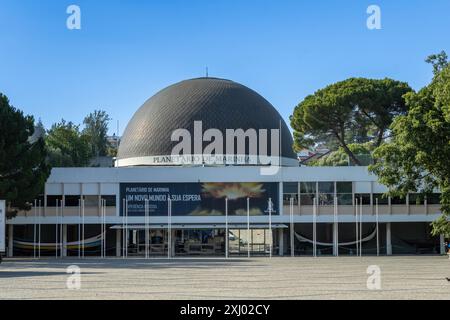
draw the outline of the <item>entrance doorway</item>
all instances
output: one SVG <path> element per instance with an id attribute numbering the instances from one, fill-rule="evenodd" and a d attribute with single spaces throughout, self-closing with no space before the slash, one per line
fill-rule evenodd
<path id="1" fill-rule="evenodd" d="M 225 230 L 221 229 L 187 229 L 183 230 L 175 230 L 175 256 L 224 256 L 225 252 Z"/>
<path id="2" fill-rule="evenodd" d="M 251 256 L 261 256 L 270 255 L 271 246 L 273 245 L 272 234 L 271 229 L 231 229 L 229 236 L 229 248 L 231 256 L 244 256 L 249 254 L 249 252 Z"/>
<path id="3" fill-rule="evenodd" d="M 195 225 L 195 228 L 191 228 L 187 225 L 177 226 L 174 225 L 170 230 L 166 228 L 155 228 L 161 226 L 149 226 L 149 227 L 134 225 L 124 229 L 119 226 L 114 226 L 113 229 L 121 229 L 124 234 L 122 234 L 122 247 L 127 256 L 144 257 L 197 257 L 201 256 L 222 257 L 226 257 L 227 240 L 228 242 L 228 256 L 268 256 L 275 251 L 273 233 L 276 229 L 270 229 L 263 225 L 253 225 L 248 229 L 246 225 L 234 224 L 229 227 L 227 236 L 224 225 L 208 225 L 203 228 L 199 225 Z"/>
<path id="4" fill-rule="evenodd" d="M 133 256 L 145 257 L 147 248 L 146 237 L 146 232 L 148 232 L 148 252 L 149 256 L 168 256 L 168 231 L 163 229 L 129 229 L 125 231 L 127 239 L 128 255 Z"/>

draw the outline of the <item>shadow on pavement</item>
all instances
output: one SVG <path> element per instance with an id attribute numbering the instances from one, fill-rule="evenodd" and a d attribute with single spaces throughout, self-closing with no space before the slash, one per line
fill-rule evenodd
<path id="1" fill-rule="evenodd" d="M 8 269 L 8 272 L 12 272 L 11 269 L 15 269 L 38 268 L 66 268 L 71 265 L 75 265 L 81 268 L 104 269 L 104 268 L 119 269 L 144 269 L 185 268 L 205 268 L 230 267 L 248 267 L 250 262 L 252 267 L 266 266 L 259 260 L 260 264 L 255 264 L 255 259 L 211 259 L 194 258 L 170 259 L 159 258 L 143 259 L 136 258 L 122 259 L 111 258 L 103 259 L 92 258 L 78 259 L 64 258 L 59 260 L 45 259 L 36 260 L 30 259 L 6 259 L 0 266 L 0 279 L 3 275 L 2 269 Z M 65 271 L 60 273 L 65 274 Z"/>
<path id="2" fill-rule="evenodd" d="M 30 277 L 51 276 L 67 276 L 69 275 L 65 272 L 59 271 L 22 271 L 24 270 L 18 271 L 12 271 L 10 270 L 6 271 L 2 271 L 0 268 L 0 279 L 5 278 L 9 278 Z M 83 274 L 99 274 L 101 273 L 83 272 Z"/>

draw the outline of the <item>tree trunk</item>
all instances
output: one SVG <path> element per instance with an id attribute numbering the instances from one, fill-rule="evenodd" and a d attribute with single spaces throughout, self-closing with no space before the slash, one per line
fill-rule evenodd
<path id="1" fill-rule="evenodd" d="M 343 138 L 341 138 L 336 132 L 334 133 L 336 137 L 340 143 L 340 144 L 343 148 L 346 153 L 351 159 L 355 164 L 357 166 L 361 166 L 361 163 L 356 157 L 353 153 L 348 147 L 346 143 L 344 142 Z"/>
<path id="2" fill-rule="evenodd" d="M 381 144 L 383 140 L 384 132 L 384 130 L 380 128 L 377 136 L 377 140 L 375 144 L 376 147 L 379 147 Z"/>
<path id="3" fill-rule="evenodd" d="M 348 147 L 345 143 L 341 145 L 342 146 L 347 154 L 355 164 L 357 166 L 361 166 L 361 164 L 360 160 L 356 158 L 356 157 L 353 153 Z"/>

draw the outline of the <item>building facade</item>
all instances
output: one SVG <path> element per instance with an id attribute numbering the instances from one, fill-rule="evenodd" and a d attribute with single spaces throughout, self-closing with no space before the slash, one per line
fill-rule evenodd
<path id="1" fill-rule="evenodd" d="M 95 256 L 102 255 L 102 241 L 105 241 L 105 254 L 109 256 L 136 256 L 164 256 L 209 255 L 222 256 L 226 255 L 225 232 L 228 227 L 229 256 L 247 255 L 249 250 L 251 255 L 269 255 L 271 248 L 274 255 L 312 256 L 316 246 L 316 255 L 356 255 L 358 250 L 365 254 L 397 254 L 442 253 L 441 239 L 430 235 L 430 223 L 440 215 L 439 194 L 432 194 L 425 198 L 417 194 L 409 194 L 406 199 L 388 198 L 383 197 L 386 188 L 378 183 L 375 176 L 369 174 L 366 167 L 282 167 L 277 175 L 262 177 L 258 167 L 236 167 L 146 168 L 90 168 L 54 169 L 46 185 L 46 195 L 37 202 L 32 211 L 19 213 L 13 220 L 7 220 L 10 255 L 28 255 L 39 254 L 53 256 Z M 220 193 L 215 193 L 215 188 L 220 188 Z"/>
<path id="2" fill-rule="evenodd" d="M 300 167 L 291 147 L 293 142 L 288 128 L 274 107 L 254 91 L 229 80 L 201 78 L 184 81 L 164 89 L 146 102 L 135 114 L 123 133 L 115 168 L 54 168 L 45 186 L 45 194 L 35 201 L 32 211 L 19 213 L 15 218 L 7 220 L 8 256 L 105 257 L 260 256 L 281 255 L 304 256 L 340 255 L 443 254 L 443 238 L 430 236 L 430 223 L 440 215 L 439 194 L 409 194 L 405 199 L 382 196 L 387 190 L 366 167 Z M 215 151 L 213 159 L 226 159 L 222 164 L 207 162 L 202 152 L 210 147 L 212 133 L 228 133 L 229 128 L 245 132 L 241 150 L 238 140 L 231 148 Z M 267 173 L 268 166 L 252 159 L 260 155 L 262 138 L 266 138 L 269 159 L 279 159 L 275 169 Z M 173 132 L 178 138 L 185 134 L 192 138 L 181 163 L 173 152 L 177 147 Z M 267 139 L 267 132 L 278 134 L 275 139 Z M 188 164 L 185 159 L 200 159 Z M 237 159 L 242 158 L 242 162 L 230 163 Z M 200 134 L 200 144 L 194 138 Z M 273 152 L 277 143 L 279 148 L 277 153 Z"/>

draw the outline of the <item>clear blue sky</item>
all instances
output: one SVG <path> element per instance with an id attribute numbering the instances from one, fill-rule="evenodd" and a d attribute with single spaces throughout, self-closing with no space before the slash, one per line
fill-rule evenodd
<path id="1" fill-rule="evenodd" d="M 42 120 L 46 128 L 62 118 L 80 123 L 86 114 L 97 108 L 106 110 L 113 119 L 111 133 L 115 132 L 116 120 L 120 121 L 122 131 L 132 115 L 143 102 L 159 90 L 180 80 L 203 76 L 207 65 L 211 76 L 226 78 L 242 83 L 257 91 L 272 103 L 287 121 L 294 107 L 307 95 L 328 84 L 354 76 L 377 78 L 389 77 L 409 82 L 413 88 L 419 89 L 431 79 L 431 67 L 423 62 L 427 55 L 445 50 L 450 54 L 450 0 L 419 1 L 407 0 L 385 1 L 345 0 L 337 1 L 191 0 L 165 1 L 123 0 L 0 0 L 0 91 L 9 97 L 13 105 Z M 382 14 L 382 30 L 367 30 L 366 25 L 366 10 L 369 4 L 379 4 Z M 66 8 L 71 4 L 80 5 L 82 15 L 82 29 L 71 31 L 66 28 Z"/>

